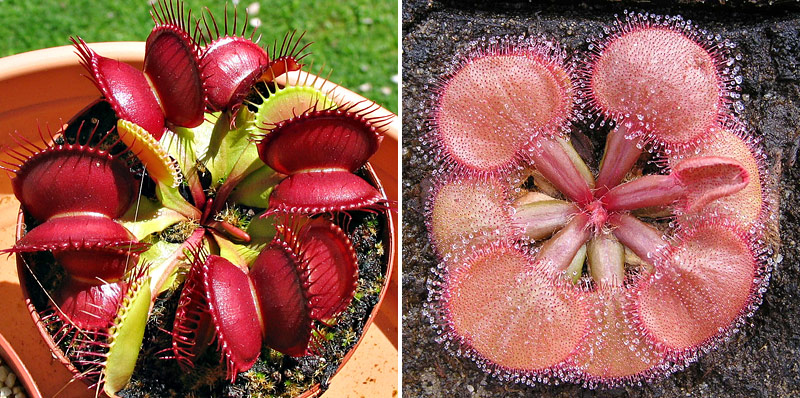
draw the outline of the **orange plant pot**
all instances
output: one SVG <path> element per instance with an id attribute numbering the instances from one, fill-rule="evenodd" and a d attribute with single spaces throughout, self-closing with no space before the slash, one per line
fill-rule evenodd
<path id="1" fill-rule="evenodd" d="M 20 54 L 0 59 L 0 92 L 6 93 L 0 99 L 0 135 L 16 131 L 35 142 L 40 140 L 37 125 L 56 130 L 73 115 L 98 97 L 97 90 L 88 79 L 78 77 L 85 73 L 71 46 L 64 46 Z M 367 321 L 359 340 L 343 359 L 326 395 L 339 397 L 354 396 L 385 397 L 396 395 L 398 379 L 398 310 L 397 268 L 393 266 L 397 260 L 397 220 L 387 210 L 389 248 L 386 280 L 378 302 Z M 75 369 L 54 344 L 48 332 L 40 326 L 38 314 L 30 301 L 24 281 L 27 271 L 19 260 L 14 268 L 10 258 L 2 258 L 0 262 L 0 298 L 11 305 L 7 315 L 10 321 L 0 325 L 0 332 L 6 335 L 30 366 L 32 377 L 38 379 L 43 396 L 91 397 L 95 395 L 81 383 L 71 383 Z M 393 118 L 380 149 L 370 160 L 372 176 L 381 182 L 386 195 L 391 203 L 396 203 L 398 191 L 398 148 L 399 118 Z M 0 179 L 0 248 L 11 247 L 22 232 L 21 214 L 8 179 Z M 141 68 L 144 50 L 143 42 L 91 43 L 93 49 L 103 55 Z M 321 90 L 335 89 L 339 100 L 352 102 L 363 101 L 364 97 L 322 79 L 316 82 Z M 320 386 L 316 385 L 299 397 L 311 397 L 320 395 Z M 390 111 L 380 108 L 379 112 L 391 115 Z M 13 143 L 6 138 L 4 147 Z M 0 160 L 6 160 L 5 155 L 0 155 Z"/>
<path id="2" fill-rule="evenodd" d="M 4 365 L 8 366 L 18 379 L 17 383 L 23 386 L 24 389 L 27 396 L 33 398 L 41 398 L 42 396 L 33 378 L 14 350 L 9 342 L 0 333 L 0 356 Z"/>

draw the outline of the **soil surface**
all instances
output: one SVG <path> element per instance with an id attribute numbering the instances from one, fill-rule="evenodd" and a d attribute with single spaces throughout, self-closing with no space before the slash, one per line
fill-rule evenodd
<path id="1" fill-rule="evenodd" d="M 800 8 L 799 2 L 746 0 L 729 2 L 651 2 L 632 1 L 596 2 L 496 2 L 479 3 L 414 0 L 403 3 L 403 312 L 403 392 L 405 397 L 515 397 L 532 396 L 555 397 L 718 397 L 779 397 L 800 395 L 800 199 L 800 167 L 796 164 L 800 135 Z M 500 381 L 480 371 L 472 361 L 450 355 L 434 338 L 435 334 L 422 310 L 427 298 L 426 283 L 437 260 L 429 241 L 424 221 L 425 196 L 434 164 L 419 137 L 426 132 L 425 122 L 433 103 L 433 86 L 474 39 L 508 35 L 545 35 L 555 39 L 571 53 L 587 50 L 586 38 L 598 36 L 625 9 L 671 15 L 680 14 L 702 28 L 736 44 L 733 54 L 740 54 L 742 110 L 739 116 L 749 124 L 754 135 L 763 138 L 771 175 L 779 181 L 780 217 L 780 245 L 774 257 L 776 265 L 762 305 L 733 338 L 685 369 L 657 382 L 606 390 L 588 390 L 576 385 L 543 385 L 532 387 Z M 600 144 L 604 137 L 592 138 Z"/>

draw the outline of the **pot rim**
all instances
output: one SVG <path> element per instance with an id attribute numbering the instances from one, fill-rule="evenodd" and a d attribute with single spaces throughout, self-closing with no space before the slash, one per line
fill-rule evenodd
<path id="1" fill-rule="evenodd" d="M 0 80 L 9 79 L 45 72 L 53 68 L 62 68 L 79 66 L 79 59 L 75 54 L 73 46 L 66 45 L 27 52 L 0 58 Z M 372 325 L 391 286 L 392 274 L 398 257 L 397 252 L 398 237 L 392 209 L 388 208 L 379 212 L 385 216 L 386 226 L 384 237 L 390 244 L 386 253 L 387 262 L 382 289 L 377 302 L 361 331 L 359 339 L 345 355 L 336 371 L 331 378 L 336 376 L 360 345 L 366 335 L 367 329 Z M 20 255 L 16 255 L 16 261 L 21 290 L 31 317 L 40 335 L 56 359 L 75 375 L 79 372 L 53 341 L 51 335 L 42 325 L 41 318 L 31 300 L 26 281 L 29 271 Z M 89 47 L 107 57 L 129 63 L 142 62 L 145 42 L 110 42 L 88 43 Z M 372 101 L 350 90 L 325 79 L 314 79 L 315 75 L 302 71 L 288 73 L 283 79 L 278 78 L 278 83 L 298 78 L 305 79 L 306 74 L 315 87 L 323 91 L 334 90 L 335 97 L 343 102 L 355 103 L 365 101 Z M 399 143 L 400 120 L 398 116 L 379 105 L 372 115 L 391 117 L 391 122 L 386 125 L 384 135 Z M 365 166 L 371 183 L 375 185 L 384 199 L 389 200 L 391 204 L 396 202 L 396 198 L 388 198 L 385 189 L 372 165 L 368 162 Z M 321 386 L 318 382 L 296 398 L 304 398 L 315 397 L 322 393 Z M 18 239 L 23 233 L 23 215 L 20 207 L 17 222 L 16 234 Z"/>
<path id="2" fill-rule="evenodd" d="M 40 398 L 42 397 L 37 385 L 29 372 L 11 345 L 1 333 L 0 336 L 0 356 L 4 360 L 4 364 L 7 364 L 17 377 L 18 380 L 22 385 L 25 390 L 26 395 L 32 398 Z"/>
<path id="3" fill-rule="evenodd" d="M 39 73 L 56 68 L 81 67 L 79 58 L 76 54 L 73 45 L 67 45 L 30 51 L 0 58 L 0 81 L 11 80 Z M 87 43 L 90 48 L 106 57 L 128 63 L 139 64 L 143 62 L 145 47 L 145 41 L 123 41 L 121 42 L 99 42 Z M 350 103 L 365 101 L 372 101 L 350 90 L 325 79 L 318 79 L 313 82 L 315 87 L 323 91 L 335 89 L 338 97 Z M 389 136 L 399 142 L 400 128 L 400 118 L 382 106 L 372 114 L 376 116 L 392 116 L 392 120 L 386 127 L 385 135 Z M 311 80 L 315 75 L 304 71 L 296 71 L 280 76 L 275 80 L 279 83 L 284 82 L 288 79 L 294 80 L 299 76 L 302 80 L 307 74 Z M 92 90 L 96 91 L 93 86 L 89 85 Z"/>

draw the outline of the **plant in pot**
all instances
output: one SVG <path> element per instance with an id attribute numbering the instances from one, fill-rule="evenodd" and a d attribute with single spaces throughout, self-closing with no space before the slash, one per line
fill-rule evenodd
<path id="1" fill-rule="evenodd" d="M 161 2 L 153 5 L 154 28 L 147 40 L 143 71 L 96 53 L 78 37 L 72 41 L 92 81 L 103 95 L 54 133 L 41 133 L 43 144 L 17 136 L 20 146 L 7 152 L 18 161 L 5 166 L 13 173 L 12 186 L 22 205 L 17 244 L 6 251 L 17 253 L 20 273 L 44 335 L 55 353 L 76 375 L 112 396 L 167 395 L 287 396 L 312 395 L 316 384 L 326 381 L 355 342 L 386 286 L 393 246 L 392 220 L 380 181 L 366 161 L 376 151 L 393 116 L 371 102 L 345 100 L 340 91 L 319 89 L 322 80 L 300 71 L 306 50 L 293 33 L 268 51 L 261 47 L 233 20 L 220 27 L 210 13 L 194 20 L 180 2 Z"/>

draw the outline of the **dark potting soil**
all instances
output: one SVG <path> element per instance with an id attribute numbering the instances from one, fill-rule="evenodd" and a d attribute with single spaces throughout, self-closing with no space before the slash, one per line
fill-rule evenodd
<path id="1" fill-rule="evenodd" d="M 800 139 L 800 3 L 795 2 L 763 0 L 711 1 L 486 1 L 408 0 L 403 2 L 403 242 L 403 348 L 402 385 L 404 397 L 706 397 L 787 397 L 800 395 L 800 200 L 800 168 L 796 162 Z M 436 333 L 423 312 L 428 293 L 426 285 L 437 262 L 425 225 L 424 205 L 434 165 L 421 138 L 433 103 L 433 90 L 438 79 L 452 67 L 458 55 L 479 38 L 543 34 L 558 41 L 569 52 L 587 51 L 586 38 L 597 36 L 626 9 L 665 15 L 681 15 L 699 27 L 737 44 L 733 54 L 740 54 L 742 109 L 740 116 L 761 140 L 768 157 L 768 172 L 778 183 L 780 206 L 780 241 L 773 257 L 775 269 L 761 306 L 731 339 L 680 372 L 654 382 L 605 390 L 589 390 L 573 384 L 527 386 L 497 379 L 479 370 L 472 361 L 450 355 L 444 347 L 435 341 Z M 605 131 L 581 138 L 582 125 L 572 130 L 575 147 L 596 171 Z"/>

